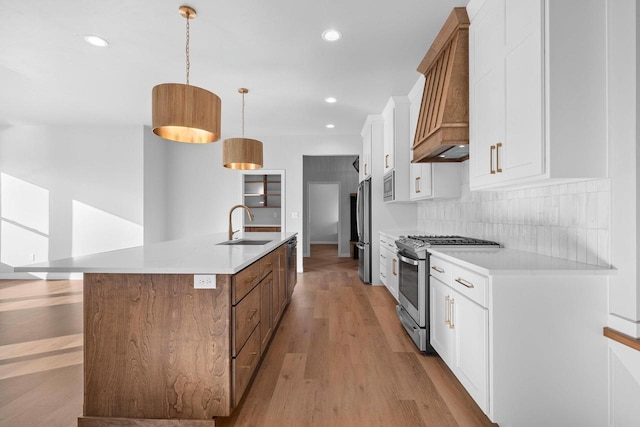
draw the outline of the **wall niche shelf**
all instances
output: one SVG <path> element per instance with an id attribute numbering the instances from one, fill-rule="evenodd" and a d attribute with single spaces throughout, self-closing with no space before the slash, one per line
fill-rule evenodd
<path id="1" fill-rule="evenodd" d="M 267 231 L 278 232 L 283 230 L 282 223 L 283 190 L 282 186 L 283 182 L 283 172 L 269 171 L 262 171 L 258 174 L 254 173 L 246 173 L 243 175 L 242 190 L 242 196 L 243 204 L 250 208 L 254 215 L 254 222 L 250 221 L 248 215 L 244 213 L 244 231 Z"/>

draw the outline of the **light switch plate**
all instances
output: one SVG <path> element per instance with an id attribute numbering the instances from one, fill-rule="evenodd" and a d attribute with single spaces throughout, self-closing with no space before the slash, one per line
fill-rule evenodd
<path id="1" fill-rule="evenodd" d="M 194 289 L 216 289 L 216 275 L 194 275 Z"/>

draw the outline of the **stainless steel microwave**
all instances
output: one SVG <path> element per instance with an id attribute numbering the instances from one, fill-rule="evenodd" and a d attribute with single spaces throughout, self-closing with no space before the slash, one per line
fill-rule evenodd
<path id="1" fill-rule="evenodd" d="M 392 170 L 384 175 L 383 184 L 383 198 L 384 202 L 390 202 L 395 200 L 395 171 Z"/>

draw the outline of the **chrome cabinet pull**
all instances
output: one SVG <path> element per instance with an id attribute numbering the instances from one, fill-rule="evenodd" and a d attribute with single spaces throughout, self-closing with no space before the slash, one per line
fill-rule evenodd
<path id="1" fill-rule="evenodd" d="M 496 146 L 495 145 L 491 145 L 490 148 L 490 174 L 494 174 L 497 172 L 494 170 L 493 161 L 493 151 L 496 150 Z"/>
<path id="2" fill-rule="evenodd" d="M 389 158 L 389 154 L 386 154 L 385 157 L 385 168 L 389 168 L 388 159 Z"/>
<path id="3" fill-rule="evenodd" d="M 444 270 L 436 266 L 432 266 L 431 268 L 439 273 L 444 273 Z"/>
<path id="4" fill-rule="evenodd" d="M 392 272 L 394 276 L 397 276 L 396 266 L 397 262 L 397 259 L 393 258 L 395 259 L 392 259 Z"/>
<path id="5" fill-rule="evenodd" d="M 415 193 L 420 193 L 421 191 L 420 187 L 421 187 L 420 183 L 421 177 L 416 177 L 415 180 Z"/>
<path id="6" fill-rule="evenodd" d="M 502 173 L 502 169 L 500 167 L 499 154 L 501 146 L 502 148 L 502 143 L 500 142 L 498 142 L 496 146 L 496 172 L 498 173 Z"/>
<path id="7" fill-rule="evenodd" d="M 474 285 L 471 283 L 459 277 L 454 280 L 458 283 L 459 283 L 468 288 L 474 288 Z"/>

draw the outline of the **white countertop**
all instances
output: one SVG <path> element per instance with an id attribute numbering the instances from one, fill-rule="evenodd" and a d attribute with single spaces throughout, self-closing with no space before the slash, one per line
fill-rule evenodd
<path id="1" fill-rule="evenodd" d="M 484 275 L 560 275 L 564 274 L 577 275 L 583 274 L 590 275 L 612 275 L 617 274 L 617 270 L 613 268 L 603 267 L 536 254 L 503 248 L 428 248 L 430 253 L 443 259 Z"/>
<path id="2" fill-rule="evenodd" d="M 271 240 L 266 245 L 217 245 L 227 240 L 227 233 L 219 233 L 185 239 L 169 241 L 136 247 L 51 261 L 43 263 L 14 267 L 15 272 L 62 272 L 107 273 L 174 274 L 234 274 L 276 248 L 298 233 L 244 232 L 235 234 L 236 240 L 242 238 L 256 240 Z"/>

